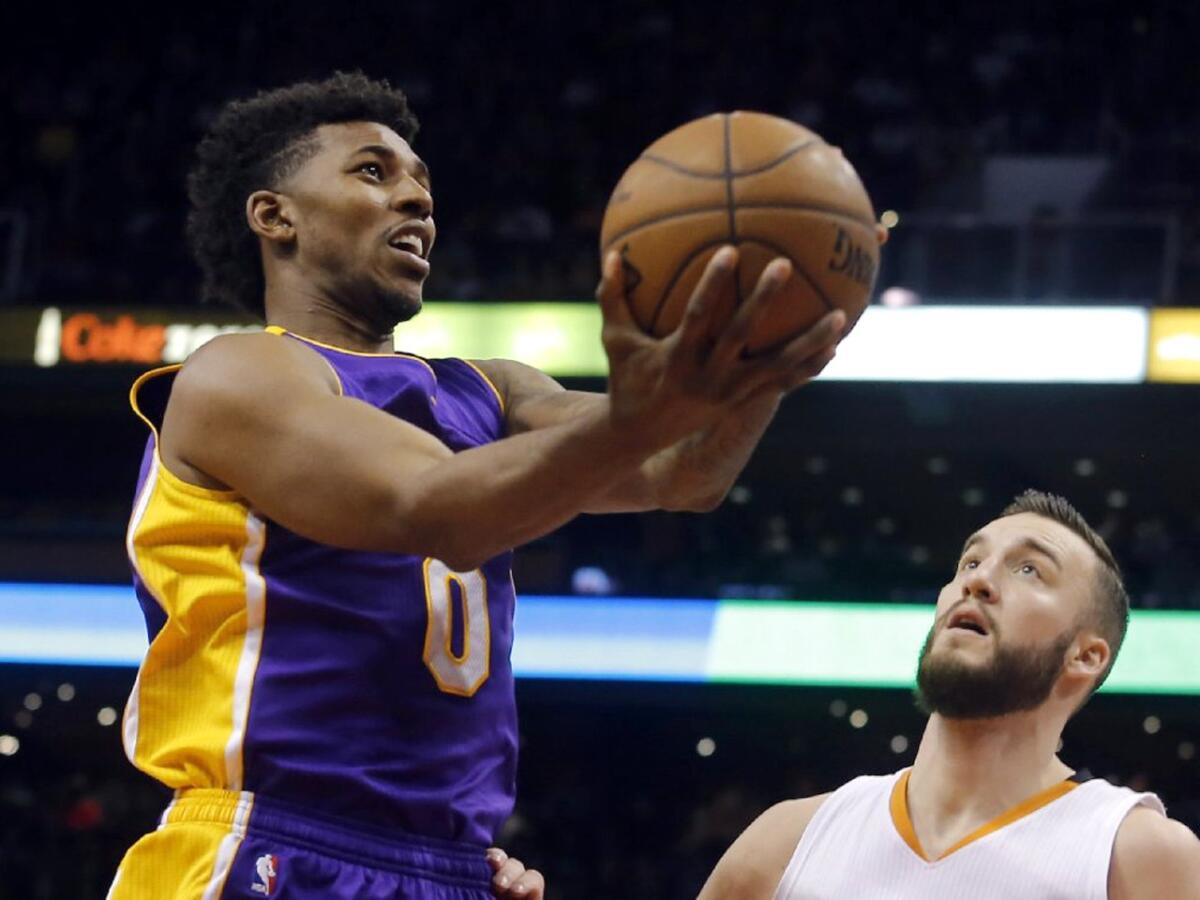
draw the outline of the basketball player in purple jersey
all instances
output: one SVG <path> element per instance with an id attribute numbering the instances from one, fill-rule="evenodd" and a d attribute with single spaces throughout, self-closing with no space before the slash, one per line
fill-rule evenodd
<path id="1" fill-rule="evenodd" d="M 419 311 L 435 235 L 430 171 L 410 146 L 417 124 L 400 92 L 355 74 L 268 92 L 225 108 L 202 143 L 190 181 L 189 235 L 210 297 L 236 303 L 265 317 L 267 332 L 218 337 L 181 366 L 148 373 L 135 384 L 130 400 L 151 429 L 126 542 L 151 642 L 126 708 L 122 737 L 130 761 L 177 792 L 160 828 L 134 845 L 119 868 L 110 897 L 482 899 L 493 891 L 485 850 L 514 804 L 517 733 L 510 654 L 514 610 L 510 551 L 585 512 L 712 509 L 743 467 L 785 393 L 807 382 L 828 363 L 845 318 L 835 312 L 777 352 L 744 358 L 744 340 L 790 274 L 786 260 L 768 265 L 753 296 L 733 312 L 735 250 L 724 248 L 711 261 L 677 333 L 658 341 L 639 332 L 625 304 L 618 259 L 607 258 L 599 291 L 610 374 L 607 394 L 568 392 L 538 371 L 511 361 L 426 360 L 394 349 L 393 329 Z M 519 897 L 541 892 L 540 878 L 510 860 L 495 886 Z"/>

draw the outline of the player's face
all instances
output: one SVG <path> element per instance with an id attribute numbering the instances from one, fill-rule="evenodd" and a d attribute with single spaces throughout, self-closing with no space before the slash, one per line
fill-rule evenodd
<path id="1" fill-rule="evenodd" d="M 1090 607 L 1098 560 L 1083 539 L 1061 524 L 1029 512 L 994 520 L 967 540 L 953 580 L 940 591 L 935 620 L 922 652 L 918 677 L 918 688 L 926 705 L 947 715 L 968 717 L 998 714 L 1037 707 L 1050 695 Z"/>
<path id="2" fill-rule="evenodd" d="M 430 271 L 428 259 L 435 235 L 429 170 L 404 139 L 385 126 L 370 121 L 322 125 L 315 132 L 320 149 L 287 179 L 282 191 L 289 197 L 296 235 L 296 261 L 319 293 L 352 310 L 382 333 L 415 315 L 421 308 L 423 284 Z"/>

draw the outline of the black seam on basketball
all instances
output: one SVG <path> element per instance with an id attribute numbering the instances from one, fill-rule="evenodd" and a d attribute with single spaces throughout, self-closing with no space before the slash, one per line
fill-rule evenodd
<path id="1" fill-rule="evenodd" d="M 688 266 L 701 254 L 711 248 L 727 243 L 726 239 L 710 241 L 698 246 L 681 262 L 663 290 L 647 328 L 648 333 L 654 334 L 660 314 L 674 287 Z"/>
<path id="2" fill-rule="evenodd" d="M 780 256 L 788 258 L 792 263 L 794 273 L 802 277 L 830 312 L 840 308 L 834 304 L 811 276 L 800 266 L 796 262 L 785 249 L 768 241 L 756 238 L 747 238 L 745 242 L 757 244 L 770 249 Z"/>
<path id="3" fill-rule="evenodd" d="M 731 171 L 732 175 L 737 178 L 760 174 L 777 166 L 804 150 L 823 142 L 815 138 L 810 138 L 801 141 L 786 150 L 777 158 L 753 168 L 743 170 Z M 716 180 L 727 177 L 725 172 L 709 173 L 694 170 L 665 158 L 652 154 L 643 154 L 638 160 L 644 160 L 667 168 L 679 174 L 701 179 Z"/>
<path id="4" fill-rule="evenodd" d="M 736 210 L 780 209 L 821 213 L 843 219 L 874 231 L 875 223 L 864 219 L 853 213 L 835 208 L 811 204 L 800 204 L 784 202 L 757 202 L 737 204 Z M 640 229 L 676 218 L 705 213 L 724 212 L 728 206 L 723 205 L 700 207 L 675 211 L 643 220 L 613 235 L 603 247 L 604 252 L 608 251 L 614 244 Z"/>
<path id="5" fill-rule="evenodd" d="M 731 242 L 735 247 L 738 241 L 733 193 L 732 154 L 731 117 L 725 113 L 723 120 L 725 163 L 726 204 L 728 209 L 729 237 Z M 734 271 L 734 282 L 736 306 L 740 307 L 744 300 L 741 289 L 740 266 Z"/>

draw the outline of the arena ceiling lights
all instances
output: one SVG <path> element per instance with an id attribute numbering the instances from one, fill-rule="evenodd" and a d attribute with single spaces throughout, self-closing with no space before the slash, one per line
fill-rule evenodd
<path id="1" fill-rule="evenodd" d="M 1147 381 L 1200 382 L 1200 310 L 1089 306 L 926 306 L 903 308 L 870 307 L 821 378 L 830 381 L 857 381 L 1129 384 Z M 120 365 L 144 368 L 178 361 L 217 333 L 256 329 L 245 318 L 212 309 L 15 308 L 0 311 L 0 364 L 51 367 Z M 430 301 L 420 316 L 397 329 L 397 347 L 420 355 L 517 359 L 560 377 L 604 377 L 608 367 L 599 339 L 600 313 L 591 303 L 459 303 Z"/>
<path id="2" fill-rule="evenodd" d="M 918 653 L 933 620 L 933 605 L 851 603 L 525 596 L 518 600 L 512 661 L 517 677 L 548 679 L 912 688 Z M 145 624 L 131 586 L 0 584 L 0 663 L 138 666 L 148 644 Z M 1124 646 L 1104 690 L 1112 693 L 1200 695 L 1200 612 L 1135 610 Z"/>

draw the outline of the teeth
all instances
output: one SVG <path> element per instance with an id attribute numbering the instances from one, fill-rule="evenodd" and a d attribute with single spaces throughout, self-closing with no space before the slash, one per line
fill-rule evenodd
<path id="1" fill-rule="evenodd" d="M 424 257 L 424 245 L 423 241 L 419 236 L 411 235 L 404 235 L 394 240 L 392 245 L 408 250 L 418 256 Z"/>

